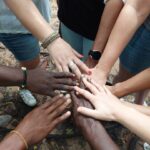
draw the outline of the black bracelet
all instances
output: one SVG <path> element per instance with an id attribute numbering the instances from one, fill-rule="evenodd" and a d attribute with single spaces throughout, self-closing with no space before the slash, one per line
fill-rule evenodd
<path id="1" fill-rule="evenodd" d="M 23 72 L 23 77 L 24 75 L 23 80 L 21 86 L 21 88 L 26 88 L 27 86 L 27 69 L 25 67 L 21 67 L 21 69 Z"/>

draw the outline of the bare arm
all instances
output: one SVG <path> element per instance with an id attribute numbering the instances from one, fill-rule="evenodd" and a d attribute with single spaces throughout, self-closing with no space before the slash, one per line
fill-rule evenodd
<path id="1" fill-rule="evenodd" d="M 104 49 L 110 34 L 113 27 L 120 12 L 123 6 L 123 2 L 120 0 L 109 0 L 106 4 L 102 17 L 100 23 L 99 28 L 97 33 L 96 38 L 94 42 L 93 49 L 96 50 L 100 50 L 98 51 L 103 52 Z"/>
<path id="2" fill-rule="evenodd" d="M 139 27 L 145 20 L 149 14 L 150 12 L 150 1 L 144 0 L 129 0 L 125 5 L 120 14 L 114 26 L 109 38 L 103 54 L 97 66 L 97 68 L 98 68 L 107 76 L 115 62 L 125 47 L 132 37 Z"/>
<path id="3" fill-rule="evenodd" d="M 127 80 L 120 83 L 118 83 L 115 85 L 111 87 L 109 88 L 111 88 L 111 92 L 118 97 L 121 97 L 129 94 L 132 93 L 148 89 L 150 89 L 150 68 L 146 69 L 138 74 Z"/>
<path id="4" fill-rule="evenodd" d="M 75 87 L 75 89 L 78 93 L 82 95 L 86 98 L 91 102 L 95 109 L 94 110 L 84 107 L 79 107 L 77 111 L 85 115 L 92 117 L 96 119 L 110 121 L 116 121 L 120 123 L 126 127 L 140 137 L 150 143 L 150 127 L 149 129 L 150 123 L 150 116 L 148 116 L 149 113 L 150 115 L 150 110 L 147 110 L 150 108 L 143 107 L 139 107 L 133 104 L 134 105 L 133 107 L 129 106 L 128 105 L 123 103 L 117 98 L 113 95 L 111 93 L 106 87 L 101 87 L 92 81 L 92 84 L 84 79 L 83 80 L 85 85 L 91 92 L 78 88 L 80 87 Z M 145 112 L 147 115 L 144 114 Z"/>
<path id="5" fill-rule="evenodd" d="M 42 41 L 46 38 L 52 35 L 53 31 L 49 25 L 44 19 L 36 7 L 32 0 L 24 0 L 20 1 L 16 0 L 5 0 L 5 1 L 7 5 L 17 17 L 26 28 L 39 40 Z M 89 73 L 89 69 L 88 68 L 79 58 L 83 57 L 72 49 L 72 47 L 63 40 L 60 38 L 58 38 L 54 41 L 47 47 L 51 56 L 51 58 L 53 62 L 56 66 L 59 71 L 69 72 L 69 69 L 68 64 L 70 61 L 74 61 L 80 69 L 84 72 L 88 74 Z"/>

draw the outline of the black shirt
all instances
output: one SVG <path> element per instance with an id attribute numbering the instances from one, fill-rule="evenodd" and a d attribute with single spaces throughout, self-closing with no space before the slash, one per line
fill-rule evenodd
<path id="1" fill-rule="evenodd" d="M 99 24 L 103 11 L 104 7 L 104 3 L 103 0 L 59 0 L 59 7 L 58 16 L 61 22 L 63 22 L 67 27 L 81 35 L 92 40 L 94 40 L 98 29 Z"/>

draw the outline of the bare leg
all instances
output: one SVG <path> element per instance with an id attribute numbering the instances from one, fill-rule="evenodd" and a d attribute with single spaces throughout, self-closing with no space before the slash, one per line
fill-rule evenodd
<path id="1" fill-rule="evenodd" d="M 38 67 L 38 66 L 40 62 L 40 57 L 39 56 L 34 59 L 29 61 L 24 61 L 20 62 L 20 66 L 23 66 L 27 68 L 28 69 L 33 69 L 37 67 Z"/>

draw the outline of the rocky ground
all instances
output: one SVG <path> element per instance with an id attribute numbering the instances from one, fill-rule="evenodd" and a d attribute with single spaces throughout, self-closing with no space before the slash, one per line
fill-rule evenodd
<path id="1" fill-rule="evenodd" d="M 22 102 L 22 100 L 18 94 L 18 87 L 0 87 L 0 118 L 1 122 L 0 131 L 0 138 L 2 139 L 7 132 L 14 128 L 27 112 L 29 112 L 31 109 Z M 86 150 L 90 150 L 89 146 L 88 145 L 84 140 L 80 133 L 74 126 L 71 119 L 70 119 L 65 122 L 65 123 L 61 125 L 48 136 L 48 138 L 44 139 L 41 143 L 30 148 L 30 149 L 35 150 Z M 128 138 L 131 134 L 128 130 L 124 129 L 119 125 L 117 124 L 111 123 L 106 125 L 107 129 L 108 127 L 109 132 L 115 141 L 120 145 L 121 149 L 127 149 L 127 145 L 126 142 Z M 12 54 L 0 43 L 0 64 L 3 64 L 9 66 L 18 66 L 18 62 L 17 62 Z M 59 23 L 57 17 L 57 6 L 55 2 L 55 0 L 51 0 L 52 2 L 52 18 L 51 23 L 50 25 L 56 30 L 58 29 Z M 45 96 L 35 95 L 38 101 L 38 104 L 40 104 L 44 101 L 51 98 Z M 118 62 L 113 69 L 110 78 L 111 79 L 117 74 L 118 70 Z M 134 98 L 131 94 L 126 98 L 129 102 L 130 101 Z M 53 71 L 54 67 L 51 64 L 50 62 L 48 68 L 48 69 Z M 6 120 L 2 122 L 2 117 L 4 116 Z M 150 100 L 150 97 L 146 99 Z M 46 51 L 45 49 L 44 52 Z"/>

